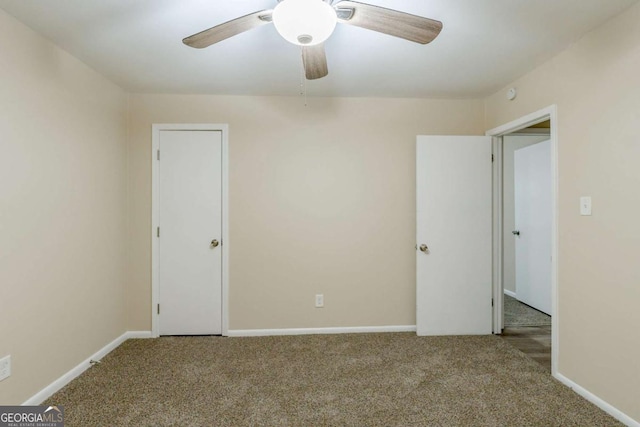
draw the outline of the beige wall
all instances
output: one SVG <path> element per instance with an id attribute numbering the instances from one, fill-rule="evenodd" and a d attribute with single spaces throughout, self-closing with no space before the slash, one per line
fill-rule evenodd
<path id="1" fill-rule="evenodd" d="M 0 383 L 0 404 L 20 404 L 125 331 L 124 293 L 126 246 L 126 94 L 77 60 L 0 11 L 0 174 L 0 357 L 10 354 L 12 358 L 12 376 Z"/>
<path id="2" fill-rule="evenodd" d="M 378 99 L 314 98 L 305 108 L 303 98 L 152 95 L 131 95 L 129 216 L 132 225 L 129 301 L 129 329 L 150 330 L 150 297 L 151 123 L 228 123 L 230 131 L 230 329 L 415 325 L 415 137 L 419 134 L 483 134 L 483 102 L 478 100 L 457 101 Z M 325 309 L 314 309 L 315 293 L 325 294 Z"/>
<path id="3" fill-rule="evenodd" d="M 492 128 L 552 104 L 558 105 L 559 183 L 559 301 L 560 351 L 559 369 L 561 373 L 635 419 L 640 421 L 640 370 L 637 363 L 640 350 L 640 270 L 637 263 L 640 250 L 640 166 L 640 4 L 636 6 L 583 38 L 557 57 L 510 85 L 518 88 L 519 96 L 513 103 L 506 100 L 506 88 L 487 98 L 485 128 Z M 593 217 L 579 216 L 579 196 L 593 196 Z"/>

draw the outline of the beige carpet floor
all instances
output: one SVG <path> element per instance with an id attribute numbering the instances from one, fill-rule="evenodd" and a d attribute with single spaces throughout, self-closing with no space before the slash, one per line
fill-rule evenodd
<path id="1" fill-rule="evenodd" d="M 546 374 L 543 368 L 498 337 L 419 337 L 410 333 L 244 338 L 202 337 L 169 337 L 145 340 L 129 340 L 48 400 L 46 404 L 64 405 L 67 427 L 130 426 L 581 426 L 620 426 L 618 422 Z"/>

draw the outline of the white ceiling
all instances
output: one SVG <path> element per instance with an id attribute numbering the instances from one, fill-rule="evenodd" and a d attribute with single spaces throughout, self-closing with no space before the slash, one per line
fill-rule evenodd
<path id="1" fill-rule="evenodd" d="M 490 94 L 552 57 L 584 34 L 639 0 L 368 0 L 369 3 L 436 19 L 444 23 L 444 30 L 432 44 L 421 45 L 355 27 L 340 24 L 326 45 L 330 76 L 306 83 L 308 96 L 373 96 L 471 98 Z M 133 92 L 272 95 L 299 95 L 302 68 L 299 48 L 288 43 L 279 36 L 272 25 L 263 26 L 202 50 L 188 48 L 180 42 L 184 37 L 245 14 L 275 7 L 275 0 L 0 0 L 0 7 L 85 62 L 122 87 Z"/>

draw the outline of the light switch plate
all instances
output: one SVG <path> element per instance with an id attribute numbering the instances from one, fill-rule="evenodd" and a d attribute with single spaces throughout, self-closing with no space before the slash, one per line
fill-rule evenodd
<path id="1" fill-rule="evenodd" d="M 584 197 L 580 197 L 580 214 L 583 216 L 588 216 L 592 215 L 592 201 L 590 196 L 582 196 Z"/>

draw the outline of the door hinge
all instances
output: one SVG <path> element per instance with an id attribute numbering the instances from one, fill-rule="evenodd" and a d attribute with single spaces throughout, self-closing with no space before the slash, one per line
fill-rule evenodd
<path id="1" fill-rule="evenodd" d="M 159 162 L 160 158 L 160 151 L 158 148 L 157 153 L 157 159 Z"/>
<path id="2" fill-rule="evenodd" d="M 160 228 L 158 225 L 157 230 L 157 236 L 159 239 L 160 235 Z"/>
<path id="3" fill-rule="evenodd" d="M 160 312 L 160 304 L 157 304 L 157 313 L 159 316 Z"/>
<path id="4" fill-rule="evenodd" d="M 493 163 L 494 161 L 494 156 L 492 153 L 491 160 Z"/>
<path id="5" fill-rule="evenodd" d="M 492 297 L 491 301 L 491 305 L 493 308 L 494 304 L 494 300 Z"/>

